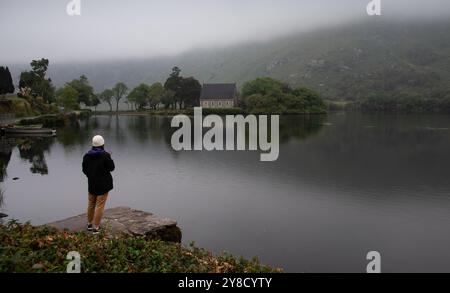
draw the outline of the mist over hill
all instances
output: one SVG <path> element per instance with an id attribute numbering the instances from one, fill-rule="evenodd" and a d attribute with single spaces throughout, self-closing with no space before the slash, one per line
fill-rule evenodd
<path id="1" fill-rule="evenodd" d="M 113 86 L 116 82 L 121 81 L 132 87 L 142 82 L 150 83 L 165 80 L 174 65 L 180 67 L 184 76 L 194 76 L 202 82 L 237 82 L 240 87 L 245 82 L 260 76 L 268 76 L 276 78 L 295 86 L 305 85 L 319 91 L 325 98 L 354 100 L 378 92 L 390 94 L 413 92 L 425 97 L 433 96 L 438 97 L 450 95 L 450 20 L 432 21 L 399 21 L 380 19 L 370 19 L 327 29 L 316 30 L 308 33 L 296 34 L 266 42 L 257 42 L 211 50 L 195 50 L 173 57 L 113 61 L 94 63 L 54 64 L 50 59 L 49 75 L 58 87 L 84 73 L 97 91 Z M 15 65 L 10 68 L 17 85 L 20 71 L 28 69 L 29 65 Z"/>

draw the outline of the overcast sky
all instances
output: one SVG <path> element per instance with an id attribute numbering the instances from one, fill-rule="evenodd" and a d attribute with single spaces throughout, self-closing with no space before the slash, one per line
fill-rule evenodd
<path id="1" fill-rule="evenodd" d="M 0 0 L 0 63 L 7 64 L 19 62 L 28 62 L 32 59 L 45 57 L 57 62 L 107 59 L 114 58 L 131 58 L 150 57 L 175 54 L 199 47 L 205 48 L 232 45 L 240 42 L 264 40 L 284 35 L 295 31 L 308 30 L 366 17 L 366 7 L 370 0 L 183 0 L 81 0 L 81 16 L 67 16 L 66 7 L 70 0 Z M 407 17 L 419 19 L 425 17 L 441 17 L 450 14 L 450 0 L 381 0 L 383 17 Z"/>

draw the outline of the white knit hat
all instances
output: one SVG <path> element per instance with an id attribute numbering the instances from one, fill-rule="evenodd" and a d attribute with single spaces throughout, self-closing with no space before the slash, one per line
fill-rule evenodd
<path id="1" fill-rule="evenodd" d="M 105 142 L 103 137 L 99 135 L 97 135 L 93 137 L 92 141 L 92 145 L 95 147 L 99 147 L 104 146 Z"/>

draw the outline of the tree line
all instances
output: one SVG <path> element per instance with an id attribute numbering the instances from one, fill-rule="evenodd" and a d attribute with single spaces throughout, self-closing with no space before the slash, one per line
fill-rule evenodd
<path id="1" fill-rule="evenodd" d="M 252 81 L 245 83 L 242 88 L 242 92 L 241 107 L 250 113 L 261 114 L 276 114 L 296 114 L 319 113 L 326 113 L 326 106 L 323 100 L 317 92 L 305 87 L 293 88 L 288 84 L 269 77 L 264 77 L 262 78 L 258 78 Z"/>
<path id="2" fill-rule="evenodd" d="M 119 107 L 121 100 L 134 110 L 142 110 L 148 107 L 155 110 L 159 105 L 165 108 L 173 108 L 185 109 L 183 108 L 198 106 L 201 89 L 201 85 L 199 81 L 192 77 L 184 77 L 180 75 L 181 70 L 175 66 L 164 84 L 157 82 L 150 85 L 145 83 L 140 84 L 130 90 L 126 84 L 122 82 L 118 82 L 114 87 L 106 89 L 99 93 L 95 93 L 86 76 L 83 75 L 79 78 L 65 84 L 65 86 L 58 90 L 56 96 L 60 99 L 60 104 L 66 108 L 75 108 L 82 103 L 87 106 L 96 108 L 101 102 L 105 102 L 109 107 L 112 112 L 115 105 L 115 111 L 119 111 Z"/>
<path id="3" fill-rule="evenodd" d="M 109 110 L 113 112 L 113 106 L 117 112 L 121 101 L 127 104 L 134 110 L 141 110 L 147 107 L 154 109 L 160 106 L 165 108 L 180 109 L 199 106 L 199 100 L 201 89 L 201 85 L 199 81 L 192 77 L 185 77 L 181 76 L 181 69 L 177 67 L 172 68 L 171 72 L 164 84 L 158 82 L 151 84 L 142 83 L 131 89 L 124 82 L 119 82 L 112 87 L 96 93 L 90 84 L 88 78 L 84 75 L 67 83 L 57 90 L 50 79 L 46 76 L 49 64 L 49 60 L 44 58 L 39 60 L 33 60 L 30 64 L 31 70 L 21 72 L 17 95 L 29 101 L 32 105 L 37 104 L 55 104 L 67 110 L 75 110 L 80 108 L 80 105 L 97 108 L 98 105 L 103 102 L 109 106 Z M 0 67 L 0 95 L 4 96 L 5 94 L 14 93 L 15 89 L 8 67 Z"/>
<path id="4" fill-rule="evenodd" d="M 181 69 L 175 66 L 164 83 L 157 82 L 152 84 L 142 83 L 131 89 L 124 82 L 118 82 L 112 87 L 96 93 L 85 75 L 66 83 L 61 88 L 56 89 L 51 79 L 46 76 L 49 64 L 49 59 L 33 60 L 30 64 L 31 70 L 22 72 L 20 76 L 18 96 L 29 101 L 33 107 L 45 109 L 45 105 L 57 105 L 67 110 L 78 110 L 81 104 L 96 109 L 99 104 L 103 102 L 108 105 L 112 113 L 114 107 L 118 113 L 120 102 L 126 103 L 133 110 L 142 110 L 146 108 L 154 109 L 161 107 L 168 109 L 182 109 L 195 107 L 200 105 L 201 83 L 193 77 L 185 77 L 181 75 Z M 319 94 L 306 87 L 292 88 L 287 84 L 268 77 L 264 77 L 248 82 L 243 85 L 239 106 L 247 112 L 252 113 L 278 113 L 282 114 L 315 113 L 325 113 L 326 106 Z M 0 67 L 0 94 L 14 92 L 14 88 L 8 68 Z"/>

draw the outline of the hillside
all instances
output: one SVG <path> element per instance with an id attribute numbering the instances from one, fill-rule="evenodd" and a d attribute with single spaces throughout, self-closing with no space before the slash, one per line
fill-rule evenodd
<path id="1" fill-rule="evenodd" d="M 236 82 L 240 85 L 247 81 L 259 76 L 270 76 L 287 82 L 294 86 L 306 85 L 320 92 L 325 98 L 354 100 L 375 93 L 414 93 L 426 97 L 442 97 L 450 94 L 450 21 L 439 21 L 424 23 L 409 21 L 388 21 L 384 19 L 370 19 L 370 21 L 358 22 L 339 27 L 290 36 L 264 43 L 254 43 L 213 50 L 197 50 L 174 57 L 144 60 L 135 60 L 72 65 L 66 64 L 50 64 L 49 75 L 58 86 L 85 73 L 98 91 L 119 81 L 125 81 L 130 87 L 142 82 L 163 81 L 169 73 L 172 66 L 176 65 L 182 68 L 182 75 L 193 75 L 203 82 Z M 24 66 L 12 66 L 14 78 L 18 77 L 20 71 Z"/>

